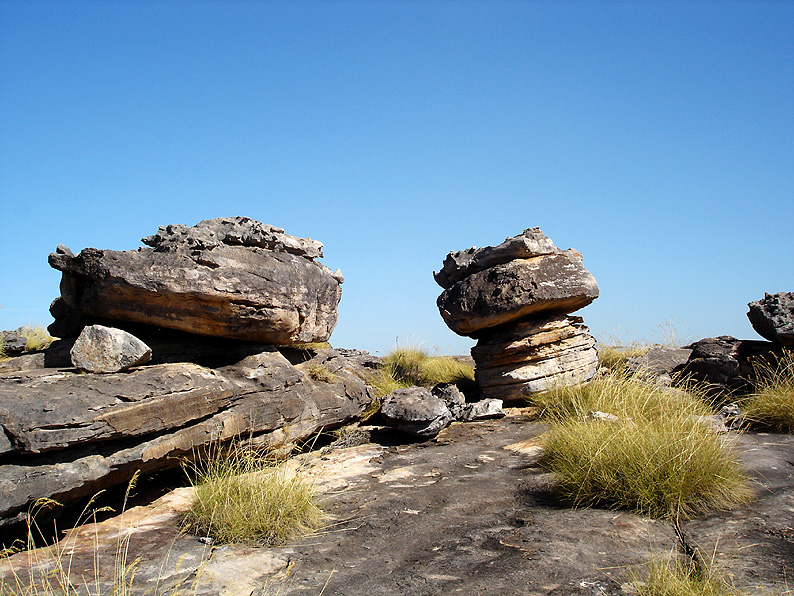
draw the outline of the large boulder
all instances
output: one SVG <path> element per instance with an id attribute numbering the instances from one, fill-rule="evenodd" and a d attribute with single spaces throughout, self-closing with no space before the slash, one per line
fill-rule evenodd
<path id="1" fill-rule="evenodd" d="M 178 225 L 161 227 L 157 234 L 143 239 L 147 247 L 125 252 L 88 248 L 75 255 L 61 245 L 49 258 L 50 265 L 62 272 L 61 297 L 64 303 L 81 314 L 104 319 L 181 330 L 196 334 L 282 345 L 327 341 L 337 321 L 337 308 L 341 295 L 342 276 L 314 260 L 322 255 L 320 242 L 288 236 L 282 230 L 245 218 L 238 217 L 205 220 L 193 227 Z"/>
<path id="2" fill-rule="evenodd" d="M 755 368 L 760 364 L 774 362 L 782 353 L 781 345 L 769 342 L 754 340 L 740 340 L 730 336 L 721 336 L 700 340 L 686 347 L 691 351 L 687 363 L 675 369 L 676 375 L 681 382 L 695 381 L 706 385 L 710 392 L 718 396 L 727 396 L 749 392 L 753 389 L 756 375 Z"/>
<path id="3" fill-rule="evenodd" d="M 765 297 L 761 300 L 748 303 L 749 310 L 747 315 L 753 327 L 761 336 L 770 341 L 787 346 L 794 346 L 794 292 L 782 292 L 775 294 L 765 293 Z"/>
<path id="4" fill-rule="evenodd" d="M 581 254 L 571 249 L 562 252 L 537 228 L 532 228 L 498 246 L 448 254 L 441 272 L 434 274 L 438 282 L 446 288 L 438 298 L 437 304 L 443 319 L 452 330 L 461 335 L 477 336 L 484 330 L 527 318 L 552 313 L 567 314 L 586 306 L 598 297 L 598 287 L 594 278 L 583 266 Z"/>

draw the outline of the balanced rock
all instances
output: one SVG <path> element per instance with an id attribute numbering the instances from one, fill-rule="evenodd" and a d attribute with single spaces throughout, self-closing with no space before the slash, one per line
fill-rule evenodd
<path id="1" fill-rule="evenodd" d="M 600 294 L 595 279 L 583 266 L 581 254 L 573 249 L 561 250 L 538 228 L 531 228 L 497 246 L 449 253 L 440 271 L 433 276 L 444 289 L 437 301 L 442 318 L 454 332 L 479 339 L 472 352 L 476 367 L 476 378 L 483 398 L 515 401 L 559 383 L 568 384 L 584 381 L 592 377 L 597 367 L 595 344 L 581 318 L 565 316 L 591 303 Z"/>
<path id="2" fill-rule="evenodd" d="M 152 351 L 146 344 L 133 335 L 123 330 L 97 325 L 84 327 L 82 332 L 75 342 L 70 352 L 72 364 L 77 368 L 85 372 L 100 373 L 112 373 L 119 372 L 144 363 L 151 359 Z"/>
<path id="3" fill-rule="evenodd" d="M 749 310 L 747 315 L 754 329 L 764 338 L 776 343 L 789 346 L 794 346 L 794 292 L 782 292 L 775 294 L 765 293 L 765 297 L 761 300 L 748 303 Z"/>
<path id="4" fill-rule="evenodd" d="M 483 396 L 513 402 L 521 399 L 532 393 L 545 391 L 557 384 L 570 384 L 590 379 L 595 373 L 598 363 L 595 341 L 579 316 L 553 315 L 545 318 L 524 320 L 505 330 L 496 330 L 479 340 L 471 352 L 476 364 L 475 375 Z"/>
<path id="5" fill-rule="evenodd" d="M 147 246 L 131 251 L 117 251 L 88 248 L 75 255 L 63 246 L 49 256 L 50 265 L 62 272 L 61 297 L 66 304 L 80 313 L 108 320 L 145 324 L 203 335 L 282 345 L 305 342 L 323 342 L 328 340 L 337 322 L 337 308 L 341 295 L 342 275 L 313 260 L 322 256 L 321 242 L 286 235 L 283 230 L 243 217 L 207 219 L 194 226 L 172 225 L 160 228 L 157 234 L 142 239 Z"/>
<path id="6" fill-rule="evenodd" d="M 550 240 L 537 228 L 532 228 L 498 246 L 449 254 L 441 271 L 434 275 L 442 287 L 457 279 L 444 290 L 437 300 L 438 308 L 447 325 L 458 334 L 477 337 L 483 330 L 533 316 L 541 316 L 547 313 L 570 313 L 587 305 L 598 297 L 598 287 L 593 276 L 583 267 L 581 254 L 571 249 L 563 251 L 553 246 Z"/>

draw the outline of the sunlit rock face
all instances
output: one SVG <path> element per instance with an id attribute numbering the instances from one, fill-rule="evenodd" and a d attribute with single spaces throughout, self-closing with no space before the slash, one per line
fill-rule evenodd
<path id="1" fill-rule="evenodd" d="M 561 250 L 538 228 L 531 228 L 495 247 L 473 248 L 448 254 L 440 271 L 433 276 L 444 289 L 437 302 L 441 316 L 453 332 L 479 339 L 472 352 L 476 365 L 476 375 L 483 397 L 515 402 L 530 393 L 546 390 L 556 384 L 576 383 L 592 378 L 597 366 L 595 344 L 581 318 L 567 315 L 591 303 L 600 294 L 595 279 L 584 267 L 581 254 L 573 249 Z"/>
<path id="2" fill-rule="evenodd" d="M 172 225 L 161 227 L 155 235 L 143 238 L 145 247 L 130 251 L 101 250 L 88 248 L 75 255 L 63 247 L 49 257 L 50 265 L 62 272 L 61 300 L 78 313 L 105 320 L 144 324 L 198 334 L 282 345 L 300 342 L 322 342 L 328 340 L 337 322 L 337 307 L 341 297 L 342 276 L 316 261 L 322 254 L 322 243 L 290 236 L 280 229 L 243 217 L 207 219 L 194 226 Z"/>

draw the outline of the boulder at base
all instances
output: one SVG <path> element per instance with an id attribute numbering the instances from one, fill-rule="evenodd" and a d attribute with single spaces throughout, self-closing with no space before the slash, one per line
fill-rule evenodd
<path id="1" fill-rule="evenodd" d="M 126 252 L 88 248 L 75 255 L 63 246 L 49 256 L 50 265 L 62 272 L 61 298 L 70 307 L 83 314 L 108 320 L 144 324 L 206 335 L 281 345 L 328 340 L 337 321 L 337 308 L 341 295 L 342 276 L 314 260 L 322 255 L 320 242 L 286 235 L 283 230 L 242 217 L 205 220 L 193 227 L 174 225 L 161 227 L 157 234 L 143 239 L 148 246 Z"/>

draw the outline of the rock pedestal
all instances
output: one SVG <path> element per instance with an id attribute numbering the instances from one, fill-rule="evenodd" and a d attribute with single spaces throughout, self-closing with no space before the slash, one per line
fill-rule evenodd
<path id="1" fill-rule="evenodd" d="M 433 276 L 444 289 L 437 302 L 441 314 L 448 326 L 457 333 L 479 339 L 472 351 L 476 366 L 476 375 L 483 397 L 516 402 L 531 393 L 548 390 L 552 385 L 577 383 L 592 378 L 597 366 L 595 344 L 581 318 L 566 316 L 590 303 L 599 295 L 595 279 L 582 265 L 582 255 L 573 249 L 561 250 L 538 228 L 531 228 L 495 247 L 475 248 L 448 254 L 441 270 Z"/>

